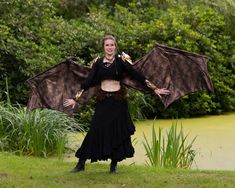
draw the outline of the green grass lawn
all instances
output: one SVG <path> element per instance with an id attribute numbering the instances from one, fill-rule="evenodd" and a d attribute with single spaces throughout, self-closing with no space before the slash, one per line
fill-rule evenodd
<path id="1" fill-rule="evenodd" d="M 118 174 L 109 174 L 109 165 L 107 164 L 88 163 L 86 167 L 86 171 L 74 174 L 68 172 L 74 167 L 75 163 L 55 160 L 30 157 L 21 157 L 6 153 L 0 153 L 0 187 L 17 187 L 34 187 L 39 188 L 56 187 L 103 188 L 133 188 L 137 187 L 152 188 L 160 188 L 164 187 L 175 188 L 185 188 L 183 187 L 194 188 L 228 187 L 235 188 L 235 171 L 211 171 L 164 169 L 157 169 L 149 167 L 133 165 L 129 166 L 122 165 L 118 166 Z"/>

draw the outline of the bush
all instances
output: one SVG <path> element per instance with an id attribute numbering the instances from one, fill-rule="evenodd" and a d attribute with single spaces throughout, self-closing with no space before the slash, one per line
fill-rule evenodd
<path id="1" fill-rule="evenodd" d="M 0 12 L 1 16 L 0 31 L 0 90 L 5 91 L 4 79 L 8 76 L 9 82 L 9 87 L 12 102 L 26 105 L 29 94 L 29 88 L 24 84 L 25 80 L 32 76 L 61 61 L 66 56 L 76 56 L 81 64 L 87 64 L 98 55 L 101 53 L 100 42 L 101 38 L 106 34 L 113 34 L 117 37 L 119 46 L 119 52 L 125 51 L 135 60 L 141 57 L 149 51 L 153 46 L 155 42 L 210 56 L 209 65 L 209 70 L 215 89 L 215 93 L 210 95 L 204 92 L 192 94 L 179 100 L 166 110 L 162 106 L 158 100 L 145 96 L 144 98 L 152 103 L 153 110 L 149 111 L 148 104 L 144 105 L 143 101 L 137 100 L 142 111 L 142 114 L 146 113 L 148 118 L 152 118 L 156 116 L 169 118 L 170 117 L 185 117 L 209 114 L 217 114 L 235 109 L 235 75 L 234 58 L 235 44 L 231 29 L 227 29 L 225 11 L 218 11 L 218 6 L 209 6 L 202 0 L 198 2 L 189 0 L 173 1 L 119 1 L 118 3 L 107 1 L 78 1 L 84 3 L 79 7 L 76 0 L 63 1 L 53 0 L 46 1 L 42 0 L 38 1 L 34 0 L 19 0 L 10 2 L 6 7 L 4 3 L 0 3 Z M 0 95 L 0 100 L 5 100 L 6 97 L 3 91 Z M 75 11 L 69 12 L 71 6 Z M 231 1 L 227 0 L 226 5 Z M 235 24 L 230 24 L 231 28 Z M 112 12 L 109 11 L 112 6 Z M 231 6 L 231 10 L 235 6 Z M 230 10 L 230 15 L 233 15 Z"/>

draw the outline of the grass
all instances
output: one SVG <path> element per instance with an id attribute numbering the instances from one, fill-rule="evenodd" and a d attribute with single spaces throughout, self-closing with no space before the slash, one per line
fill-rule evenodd
<path id="1" fill-rule="evenodd" d="M 92 164 L 88 163 L 85 172 L 74 174 L 69 173 L 69 170 L 74 167 L 75 163 L 58 160 L 45 159 L 41 158 L 16 156 L 9 153 L 0 153 L 0 187 L 38 187 L 36 188 L 44 187 L 66 187 L 73 188 L 71 187 L 88 188 L 136 188 L 140 187 L 149 188 L 160 188 L 164 187 L 175 188 L 191 188 L 230 187 L 234 187 L 235 183 L 235 171 L 207 171 L 176 169 L 160 169 L 151 167 L 132 165 L 131 166 L 119 165 L 119 172 L 116 174 L 109 174 L 108 172 L 109 164 L 98 164 L 96 163 Z"/>

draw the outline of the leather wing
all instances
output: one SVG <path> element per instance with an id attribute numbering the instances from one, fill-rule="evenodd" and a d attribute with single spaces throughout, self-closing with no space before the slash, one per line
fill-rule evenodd
<path id="1" fill-rule="evenodd" d="M 80 89 L 81 83 L 85 80 L 89 73 L 90 69 L 89 67 L 83 66 L 76 63 L 70 58 L 66 58 L 65 60 L 58 64 L 31 78 L 26 81 L 29 85 L 31 89 L 31 94 L 27 106 L 27 110 L 31 111 L 36 108 L 47 108 L 57 110 L 68 114 L 72 114 L 75 110 L 68 107 L 66 109 L 63 105 L 64 100 L 69 98 L 73 98 L 78 90 Z M 92 87 L 83 94 L 79 101 L 78 105 L 82 105 L 89 101 L 89 99 L 93 97 L 95 93 L 96 88 Z"/>
<path id="2" fill-rule="evenodd" d="M 208 57 L 194 53 L 158 44 L 156 44 L 154 48 L 142 58 L 138 60 L 133 63 L 133 68 L 137 71 L 141 73 L 149 80 L 153 83 L 159 88 L 165 88 L 171 91 L 170 95 L 162 95 L 161 100 L 165 107 L 166 108 L 172 103 L 176 100 L 190 93 L 202 90 L 205 90 L 209 92 L 213 92 L 213 87 L 212 82 L 209 75 L 207 67 L 208 61 Z M 146 89 L 144 86 L 128 77 L 126 77 L 123 81 L 125 84 L 131 87 L 142 91 Z"/>

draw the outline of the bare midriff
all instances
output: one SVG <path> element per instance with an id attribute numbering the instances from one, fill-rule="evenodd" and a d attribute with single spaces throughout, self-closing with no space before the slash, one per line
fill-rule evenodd
<path id="1" fill-rule="evenodd" d="M 103 80 L 101 83 L 101 88 L 103 91 L 112 92 L 120 90 L 121 87 L 120 82 L 121 81 L 113 80 Z"/>

